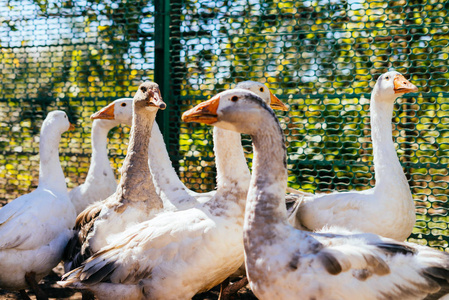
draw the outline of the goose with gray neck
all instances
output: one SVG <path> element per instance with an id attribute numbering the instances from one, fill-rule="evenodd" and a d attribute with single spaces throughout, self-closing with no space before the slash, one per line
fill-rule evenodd
<path id="1" fill-rule="evenodd" d="M 66 261 L 65 269 L 69 270 L 76 267 L 87 257 L 99 250 L 122 232 L 128 227 L 151 218 L 162 209 L 163 203 L 155 189 L 148 163 L 148 142 L 151 135 L 151 131 L 158 109 L 165 109 L 166 105 L 162 100 L 159 89 L 157 84 L 152 82 L 144 82 L 139 87 L 133 99 L 133 116 L 128 149 L 121 171 L 121 178 L 115 193 L 102 202 L 94 203 L 78 215 L 75 228 L 78 232 L 66 248 L 64 260 Z M 109 106 L 93 115 L 92 119 L 110 119 L 113 112 Z"/>
<path id="2" fill-rule="evenodd" d="M 284 137 L 280 125 L 273 112 L 260 98 L 245 90 L 234 90 L 221 93 L 212 99 L 202 104 L 204 113 L 184 115 L 184 119 L 190 118 L 225 129 L 251 135 L 254 150 L 253 169 L 247 200 L 244 225 L 244 243 L 246 267 L 251 288 L 259 299 L 349 299 L 437 299 L 449 292 L 448 278 L 449 254 L 431 248 L 410 243 L 400 242 L 373 234 L 353 232 L 336 227 L 317 233 L 299 230 L 288 224 L 284 201 L 284 193 L 287 181 L 286 152 Z"/>
<path id="3" fill-rule="evenodd" d="M 289 219 L 292 225 L 298 228 L 304 227 L 310 230 L 318 230 L 326 226 L 339 226 L 364 232 L 369 232 L 398 240 L 403 241 L 411 234 L 416 220 L 414 203 L 408 183 L 396 153 L 392 137 L 392 117 L 395 100 L 406 93 L 418 91 L 417 87 L 411 83 L 398 72 L 387 72 L 379 77 L 372 91 L 370 107 L 374 166 L 376 183 L 374 188 L 362 191 L 338 192 L 327 194 L 306 195 L 298 204 Z"/>
<path id="4" fill-rule="evenodd" d="M 62 286 L 92 291 L 98 299 L 109 299 L 113 297 L 123 299 L 189 299 L 196 294 L 207 290 L 220 283 L 237 270 L 243 262 L 243 224 L 245 205 L 250 177 L 241 145 L 229 151 L 224 142 L 215 144 L 217 171 L 220 176 L 216 193 L 206 202 L 200 202 L 188 209 L 172 211 L 165 210 L 150 220 L 141 223 L 127 230 L 117 239 L 85 261 L 84 265 L 63 276 Z M 240 143 L 240 133 L 217 130 L 214 134 L 217 140 L 235 144 Z M 197 110 L 208 113 L 199 106 Z M 236 165 L 243 166 L 236 169 Z"/>

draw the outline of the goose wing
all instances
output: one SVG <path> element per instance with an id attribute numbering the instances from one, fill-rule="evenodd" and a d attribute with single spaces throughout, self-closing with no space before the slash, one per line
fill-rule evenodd
<path id="1" fill-rule="evenodd" d="M 373 234 L 337 234 L 320 232 L 322 233 L 301 233 L 303 241 L 308 240 L 305 247 L 292 252 L 288 267 L 296 273 L 299 278 L 309 278 L 309 280 L 298 280 L 305 294 L 309 293 L 310 297 L 317 296 L 319 291 L 324 291 L 329 294 L 340 295 L 339 299 L 403 299 L 437 299 L 449 291 L 449 254 L 428 247 L 407 243 L 401 243 L 391 239 L 383 238 Z M 337 232 L 335 231 L 345 232 L 331 227 L 328 231 Z"/>
<path id="2" fill-rule="evenodd" d="M 322 228 L 329 224 L 342 226 L 345 224 L 351 224 L 355 223 L 354 221 L 361 217 L 361 213 L 365 213 L 368 203 L 365 199 L 370 197 L 369 191 L 357 192 L 339 192 L 328 194 L 319 194 L 312 196 L 305 196 L 297 201 L 289 217 L 289 221 L 295 228 L 302 228 L 301 225 L 310 230 L 314 230 L 318 228 Z"/>
<path id="3" fill-rule="evenodd" d="M 84 285 L 92 285 L 102 282 L 122 283 L 135 284 L 142 280 L 150 277 L 154 269 L 164 262 L 170 264 L 170 261 L 176 261 L 181 264 L 189 262 L 189 254 L 197 255 L 201 244 L 204 244 L 203 237 L 207 230 L 216 225 L 204 213 L 196 209 L 191 209 L 183 211 L 162 213 L 153 219 L 134 226 L 117 236 L 115 240 L 88 259 L 80 267 L 65 275 L 62 284 L 66 286 L 73 286 L 80 287 Z"/>
<path id="4" fill-rule="evenodd" d="M 0 250 L 11 249 L 26 250 L 33 249 L 52 240 L 61 230 L 61 226 L 66 227 L 68 222 L 54 217 L 58 215 L 58 206 L 54 202 L 58 197 L 47 190 L 37 189 L 31 193 L 22 196 L 14 200 L 0 210 Z"/>

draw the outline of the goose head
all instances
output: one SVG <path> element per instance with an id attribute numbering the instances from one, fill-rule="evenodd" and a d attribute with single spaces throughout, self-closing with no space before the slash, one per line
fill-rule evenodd
<path id="1" fill-rule="evenodd" d="M 164 110 L 166 106 L 162 99 L 158 85 L 156 83 L 147 81 L 141 84 L 134 97 L 135 98 L 124 98 L 118 99 L 112 102 L 107 106 L 103 108 L 99 111 L 91 115 L 91 119 L 103 119 L 114 120 L 127 125 L 132 125 L 133 104 L 138 110 L 143 109 L 155 112 L 159 109 Z"/>
<path id="2" fill-rule="evenodd" d="M 235 89 L 243 89 L 248 90 L 254 93 L 260 97 L 263 101 L 273 109 L 287 111 L 288 107 L 279 99 L 273 94 L 271 92 L 265 84 L 259 82 L 251 81 L 245 81 L 237 84 Z"/>
<path id="3" fill-rule="evenodd" d="M 183 122 L 197 122 L 212 125 L 221 128 L 251 135 L 259 129 L 259 125 L 265 123 L 266 114 L 262 114 L 261 111 L 267 111 L 277 121 L 275 114 L 261 98 L 256 94 L 250 91 L 242 89 L 228 90 L 218 94 L 209 100 L 201 103 L 193 108 L 185 112 L 182 116 Z"/>
<path id="4" fill-rule="evenodd" d="M 114 120 L 119 123 L 131 126 L 132 122 L 132 117 L 133 107 L 132 109 L 133 102 L 133 98 L 121 98 L 112 102 L 108 105 L 92 115 L 91 117 L 92 119 L 107 120 Z"/>
<path id="5" fill-rule="evenodd" d="M 145 109 L 149 111 L 156 111 L 160 108 L 162 110 L 166 108 L 166 104 L 162 101 L 162 97 L 159 88 L 158 84 L 150 81 L 146 81 L 140 85 L 133 99 L 133 106 L 134 110 L 139 111 L 137 110 Z"/>
<path id="6" fill-rule="evenodd" d="M 48 113 L 42 125 L 41 131 L 43 132 L 45 131 L 54 132 L 55 135 L 61 135 L 66 131 L 75 129 L 74 125 L 70 123 L 66 113 L 62 111 L 58 110 Z"/>
<path id="7" fill-rule="evenodd" d="M 391 71 L 380 75 L 373 89 L 373 94 L 377 96 L 378 99 L 392 100 L 392 101 L 406 93 L 417 92 L 418 88 L 404 77 L 403 75 L 395 71 Z"/>

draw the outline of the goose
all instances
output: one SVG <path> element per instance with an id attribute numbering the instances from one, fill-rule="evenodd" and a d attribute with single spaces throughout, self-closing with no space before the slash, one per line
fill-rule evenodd
<path id="1" fill-rule="evenodd" d="M 45 276 L 59 263 L 65 246 L 71 235 L 76 216 L 74 207 L 69 198 L 64 175 L 60 164 L 58 148 L 63 132 L 74 129 L 65 112 L 57 110 L 49 113 L 43 122 L 40 133 L 39 149 L 40 161 L 38 187 L 30 193 L 17 198 L 0 209 L 0 287 L 9 290 L 20 290 L 23 297 L 28 297 L 24 289 L 31 287 L 39 299 L 46 299 L 45 295 L 36 284 Z"/>
<path id="2" fill-rule="evenodd" d="M 93 121 L 91 133 L 92 139 L 92 152 L 90 166 L 84 183 L 72 189 L 69 193 L 70 198 L 75 207 L 77 215 L 83 211 L 86 207 L 96 201 L 103 200 L 115 192 L 117 185 L 116 179 L 107 154 L 107 136 L 110 130 L 121 123 L 115 120 L 98 119 Z M 124 105 L 132 106 L 132 98 L 122 98 L 117 101 L 123 101 Z M 126 103 L 127 99 L 130 103 Z"/>
<path id="3" fill-rule="evenodd" d="M 219 284 L 237 269 L 243 261 L 243 247 L 242 234 L 243 218 L 248 182 L 239 183 L 228 180 L 222 180 L 228 187 L 224 188 L 220 184 L 213 198 L 190 209 L 161 212 L 151 219 L 129 228 L 114 240 L 83 262 L 80 267 L 64 275 L 63 281 L 59 282 L 61 286 L 91 291 L 99 299 L 179 299 L 188 299 Z M 217 158 L 217 169 L 231 167 L 226 161 L 230 157 L 222 157 L 224 164 Z M 237 170 L 232 166 L 234 172 L 242 173 L 246 170 Z M 242 180 L 249 180 L 249 176 L 243 176 Z"/>
<path id="4" fill-rule="evenodd" d="M 128 150 L 121 171 L 121 179 L 114 194 L 102 201 L 94 203 L 78 215 L 74 229 L 78 231 L 68 244 L 64 254 L 64 270 L 69 270 L 85 258 L 99 250 L 116 234 L 120 233 L 128 226 L 141 222 L 150 218 L 163 208 L 163 203 L 155 190 L 148 164 L 148 142 L 157 111 L 166 107 L 161 98 L 159 89 L 156 83 L 148 81 L 140 85 L 133 99 L 133 115 Z M 92 115 L 93 120 L 107 117 L 110 113 L 110 109 L 106 108 Z"/>
<path id="5" fill-rule="evenodd" d="M 223 281 L 243 264 L 243 246 L 242 233 L 245 201 L 250 179 L 250 174 L 243 151 L 240 134 L 233 131 L 218 129 L 214 131 L 214 151 L 216 156 L 217 176 L 217 190 L 208 201 L 198 201 L 193 207 L 175 210 L 164 210 L 151 219 L 129 228 L 81 264 L 81 266 L 64 275 L 60 285 L 92 292 L 100 299 L 142 299 L 146 298 L 157 299 L 188 299 L 199 293 L 206 291 Z"/>
<path id="6" fill-rule="evenodd" d="M 253 143 L 254 155 L 251 181 L 248 193 L 243 232 L 246 269 L 251 288 L 258 299 L 437 299 L 449 292 L 449 254 L 432 248 L 394 240 L 370 233 L 362 233 L 334 227 L 316 233 L 297 229 L 289 224 L 284 199 L 287 180 L 286 148 L 282 130 L 274 113 L 256 94 L 243 90 L 231 90 L 219 94 L 183 115 L 183 121 L 199 122 L 250 135 Z"/>
<path id="7" fill-rule="evenodd" d="M 392 114 L 395 100 L 406 93 L 418 91 L 417 87 L 411 83 L 398 72 L 392 71 L 383 74 L 378 78 L 371 95 L 370 108 L 375 176 L 376 183 L 374 188 L 361 191 L 337 192 L 326 194 L 306 195 L 298 202 L 294 212 L 290 216 L 289 221 L 297 228 L 306 228 L 310 230 L 317 230 L 327 226 L 337 226 L 377 234 L 403 242 L 412 232 L 416 219 L 414 201 L 406 178 L 396 153 L 392 137 Z"/>

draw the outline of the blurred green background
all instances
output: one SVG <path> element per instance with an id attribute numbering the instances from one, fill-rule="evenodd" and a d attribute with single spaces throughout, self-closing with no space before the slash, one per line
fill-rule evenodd
<path id="1" fill-rule="evenodd" d="M 369 112 L 370 92 L 379 74 L 395 68 L 419 88 L 420 92 L 398 99 L 393 120 L 393 134 L 399 157 L 410 184 L 416 204 L 418 220 L 411 240 L 439 247 L 447 247 L 449 239 L 448 220 L 449 104 L 448 97 L 449 21 L 447 1 L 421 0 L 386 1 L 366 0 L 283 1 L 269 0 L 208 1 L 202 0 L 104 1 L 42 0 L 0 1 L 0 200 L 3 204 L 34 189 L 38 182 L 38 139 L 40 125 L 47 112 L 58 108 L 66 111 L 77 126 L 77 131 L 64 134 L 61 146 L 61 158 L 69 189 L 83 182 L 89 166 L 91 113 L 119 97 L 131 97 L 142 80 L 153 80 L 159 83 L 168 108 L 157 116 L 174 165 L 187 186 L 198 191 L 209 191 L 215 187 L 215 172 L 211 128 L 196 124 L 184 124 L 179 120 L 183 111 L 219 92 L 245 80 L 265 82 L 273 93 L 290 106 L 290 112 L 277 112 L 288 141 L 289 186 L 311 192 L 336 190 L 367 189 L 374 185 Z M 118 127 L 110 132 L 110 158 L 114 168 L 120 167 L 127 148 L 129 127 Z M 245 137 L 243 143 L 251 162 L 251 141 Z"/>

